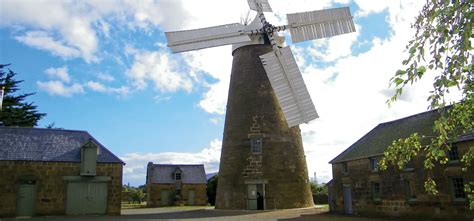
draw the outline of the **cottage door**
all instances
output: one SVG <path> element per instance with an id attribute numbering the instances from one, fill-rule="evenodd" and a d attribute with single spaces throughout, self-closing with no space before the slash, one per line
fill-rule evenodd
<path id="1" fill-rule="evenodd" d="M 352 214 L 352 194 L 351 187 L 349 186 L 343 186 L 343 191 L 344 209 L 344 213 L 347 214 Z"/>
<path id="2" fill-rule="evenodd" d="M 250 210 L 257 210 L 257 185 L 255 184 L 248 184 L 247 187 L 247 209 Z"/>
<path id="3" fill-rule="evenodd" d="M 36 200 L 36 185 L 27 183 L 25 184 L 20 184 L 18 189 L 17 198 L 17 205 L 16 212 L 17 216 L 30 216 L 34 215 L 35 206 Z"/>
<path id="4" fill-rule="evenodd" d="M 188 193 L 188 205 L 191 206 L 195 205 L 195 190 L 189 190 Z"/>
<path id="5" fill-rule="evenodd" d="M 170 191 L 168 190 L 161 190 L 160 195 L 160 200 L 161 206 L 165 206 L 170 205 Z"/>

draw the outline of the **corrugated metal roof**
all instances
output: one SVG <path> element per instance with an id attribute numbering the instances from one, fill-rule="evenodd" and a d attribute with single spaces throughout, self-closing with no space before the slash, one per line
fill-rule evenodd
<path id="1" fill-rule="evenodd" d="M 204 165 L 200 164 L 195 165 L 177 164 L 150 164 L 147 169 L 147 173 L 152 183 L 158 183 L 167 184 L 176 183 L 173 177 L 173 173 L 179 168 L 182 172 L 182 184 L 205 184 L 207 183 Z"/>
<path id="2" fill-rule="evenodd" d="M 14 160 L 60 162 L 81 162 L 81 147 L 88 142 L 92 141 L 97 144 L 99 149 L 98 162 L 119 163 L 125 163 L 121 160 L 100 143 L 86 131 L 56 129 L 34 128 L 0 127 L 0 160 Z"/>
<path id="3" fill-rule="evenodd" d="M 370 157 L 380 155 L 382 155 L 385 150 L 394 140 L 407 137 L 416 132 L 417 133 L 427 137 L 435 135 L 433 131 L 434 122 L 441 116 L 438 110 L 432 110 L 385 123 L 381 123 L 349 147 L 335 158 L 328 163 L 332 164 L 347 161 Z M 474 133 L 470 133 L 460 137 L 457 142 L 460 142 L 474 139 Z M 425 142 L 429 142 L 429 138 L 423 141 Z"/>

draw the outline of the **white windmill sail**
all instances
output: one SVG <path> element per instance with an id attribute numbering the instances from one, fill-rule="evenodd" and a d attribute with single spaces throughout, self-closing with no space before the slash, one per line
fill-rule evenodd
<path id="1" fill-rule="evenodd" d="M 270 4 L 269 5 L 268 0 L 248 0 L 248 3 L 251 10 L 259 11 L 258 10 L 258 4 L 260 4 L 263 12 L 272 12 L 272 10 Z"/>
<path id="2" fill-rule="evenodd" d="M 356 31 L 348 6 L 343 8 L 339 8 L 322 10 L 291 14 L 287 14 L 288 25 L 290 29 L 291 36 L 294 43 L 339 35 Z"/>
<path id="3" fill-rule="evenodd" d="M 206 48 L 219 46 L 250 41 L 249 37 L 243 30 L 245 25 L 238 23 L 229 24 L 205 28 L 189 30 L 170 32 L 165 33 L 168 42 L 168 46 L 175 53 Z"/>
<path id="4" fill-rule="evenodd" d="M 309 94 L 293 55 L 289 47 L 284 47 L 278 51 L 274 51 L 260 56 L 265 70 L 280 105 L 287 121 L 289 127 L 295 126 L 300 124 L 309 122 L 311 120 L 318 118 L 318 115 Z"/>
<path id="5" fill-rule="evenodd" d="M 253 36 L 258 35 L 262 36 L 266 35 L 272 44 L 273 51 L 264 55 L 260 56 L 263 65 L 287 121 L 290 127 L 305 123 L 318 117 L 317 113 L 297 65 L 289 47 L 279 48 L 277 44 L 276 32 L 289 29 L 294 43 L 298 42 L 334 36 L 355 31 L 355 27 L 348 7 L 290 14 L 287 15 L 289 25 L 278 26 L 274 26 L 267 22 L 263 12 L 273 12 L 267 0 L 248 0 L 249 7 L 253 10 L 257 11 L 257 16 L 252 23 L 246 26 L 237 23 L 200 29 L 172 32 L 166 32 L 166 37 L 168 41 L 168 45 L 173 52 L 180 52 L 224 45 L 231 44 L 238 47 L 244 45 L 257 44 L 261 44 L 256 37 L 251 38 L 258 41 L 252 41 L 249 35 Z"/>

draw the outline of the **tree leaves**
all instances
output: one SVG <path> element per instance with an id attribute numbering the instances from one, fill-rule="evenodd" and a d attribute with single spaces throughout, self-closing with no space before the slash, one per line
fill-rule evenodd
<path id="1" fill-rule="evenodd" d="M 474 132 L 474 78 L 472 74 L 474 69 L 471 44 L 474 13 L 471 9 L 473 7 L 471 1 L 452 0 L 448 1 L 431 0 L 427 2 L 412 26 L 416 31 L 415 36 L 407 43 L 408 58 L 401 62 L 407 68 L 403 70 L 398 70 L 390 81 L 390 86 L 395 86 L 395 94 L 386 101 L 389 105 L 401 95 L 405 86 L 415 82 L 426 74 L 434 75 L 433 88 L 426 100 L 430 103 L 429 109 L 439 109 L 441 116 L 435 123 L 433 130 L 437 135 L 421 146 L 421 140 L 426 138 L 416 134 L 394 141 L 386 150 L 381 161 L 381 169 L 386 169 L 389 164 L 396 165 L 401 168 L 421 150 L 424 158 L 424 166 L 428 174 L 434 167 L 447 163 L 446 152 L 450 150 L 450 144 L 457 141 L 460 135 Z M 447 108 L 446 97 L 454 86 L 462 91 L 462 97 L 460 101 Z M 467 153 L 463 155 L 461 161 L 463 165 L 462 171 L 466 173 L 474 158 L 474 147 L 470 146 Z M 434 195 L 438 194 L 436 182 L 428 176 L 424 185 L 426 192 Z M 466 192 L 470 201 L 470 208 L 474 210 L 474 182 L 469 182 L 466 186 Z M 428 71 L 424 65 L 417 64 L 422 60 L 427 62 Z M 425 49 L 429 49 L 429 54 L 425 53 Z"/>

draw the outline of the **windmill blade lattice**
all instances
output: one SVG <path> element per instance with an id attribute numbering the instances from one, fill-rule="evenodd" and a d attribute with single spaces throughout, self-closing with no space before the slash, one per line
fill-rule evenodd
<path id="1" fill-rule="evenodd" d="M 166 32 L 166 37 L 168 41 L 168 45 L 173 52 L 181 52 L 225 45 L 230 44 L 253 44 L 250 36 L 261 35 L 265 35 L 270 41 L 274 51 L 260 56 L 263 65 L 279 103 L 287 121 L 289 127 L 295 126 L 302 123 L 306 123 L 318 117 L 317 113 L 292 53 L 289 47 L 282 48 L 278 46 L 274 36 L 279 31 L 290 30 L 293 42 L 299 42 L 338 35 L 353 32 L 356 30 L 348 7 L 307 12 L 288 14 L 287 17 L 289 24 L 281 26 L 274 26 L 267 22 L 263 12 L 273 12 L 267 0 L 248 0 L 249 7 L 258 13 L 254 21 L 247 26 L 237 23 L 200 29 L 172 32 Z"/>

